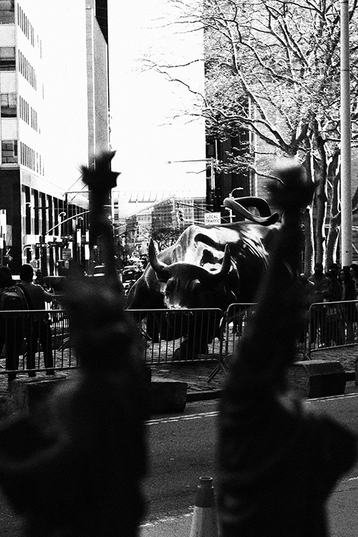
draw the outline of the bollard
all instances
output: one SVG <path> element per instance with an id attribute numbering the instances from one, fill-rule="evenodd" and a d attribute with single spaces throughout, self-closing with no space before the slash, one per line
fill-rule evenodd
<path id="1" fill-rule="evenodd" d="M 190 535 L 189 537 L 218 537 L 218 525 L 217 520 L 215 499 L 214 495 L 213 478 L 209 477 L 199 477 L 199 484 L 195 499 L 195 503 L 191 528 Z"/>

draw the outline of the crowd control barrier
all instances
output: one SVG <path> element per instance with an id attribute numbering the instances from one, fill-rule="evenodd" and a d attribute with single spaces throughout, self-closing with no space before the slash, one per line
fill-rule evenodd
<path id="1" fill-rule="evenodd" d="M 218 360 L 221 350 L 221 327 L 223 315 L 222 310 L 214 308 L 212 309 L 173 309 L 127 310 L 139 327 L 143 339 L 145 363 L 149 365 L 171 362 L 203 361 L 209 358 Z"/>
<path id="2" fill-rule="evenodd" d="M 38 372 L 48 372 L 59 371 L 78 367 L 78 363 L 70 344 L 69 331 L 69 324 L 64 311 L 59 309 L 47 310 L 28 310 L 16 312 L 12 311 L 0 311 L 0 374 L 26 373 L 31 377 Z"/>
<path id="3" fill-rule="evenodd" d="M 220 369 L 226 370 L 231 357 L 237 353 L 238 346 L 255 311 L 255 303 L 234 303 L 224 312 L 218 308 L 206 309 L 173 309 L 127 310 L 138 325 L 142 339 L 144 360 L 147 365 L 215 360 L 218 364 L 210 375 L 210 381 Z M 50 372 L 77 368 L 79 364 L 71 346 L 68 321 L 64 309 L 57 303 L 55 309 L 15 311 L 0 311 L 0 374 L 17 373 L 32 374 L 38 372 Z M 358 300 L 348 301 L 313 303 L 308 310 L 306 324 L 297 343 L 297 350 L 309 359 L 316 350 L 358 344 Z M 45 330 L 51 340 L 46 340 Z M 51 358 L 47 358 L 50 346 Z"/>
<path id="4" fill-rule="evenodd" d="M 352 300 L 350 301 L 343 301 L 314 303 L 310 305 L 306 331 L 306 351 L 309 358 L 313 352 L 324 348 L 331 348 L 352 345 L 357 343 L 358 313 L 358 300 Z"/>

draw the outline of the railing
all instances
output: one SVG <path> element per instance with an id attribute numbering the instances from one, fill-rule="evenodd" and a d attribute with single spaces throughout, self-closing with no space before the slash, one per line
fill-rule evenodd
<path id="1" fill-rule="evenodd" d="M 221 324 L 223 316 L 222 310 L 213 308 L 214 309 L 177 309 L 127 310 L 139 326 L 144 341 L 144 358 L 146 364 L 157 364 L 171 362 L 201 361 L 210 358 L 219 358 L 221 351 Z"/>
<path id="2" fill-rule="evenodd" d="M 78 367 L 78 363 L 70 345 L 68 320 L 63 309 L 56 310 L 28 310 L 20 312 L 8 311 L 0 311 L 0 374 L 8 374 L 13 377 L 18 373 L 26 373 L 30 376 L 34 376 L 38 372 L 45 372 L 49 373 Z"/>
<path id="3" fill-rule="evenodd" d="M 358 313 L 358 300 L 352 300 L 350 301 L 344 301 L 315 303 L 310 306 L 307 324 L 306 350 L 308 357 L 311 357 L 311 353 L 324 348 L 329 348 L 347 346 L 357 343 Z"/>
<path id="4" fill-rule="evenodd" d="M 135 310 L 127 310 L 137 323 L 143 340 L 143 352 L 145 363 L 149 365 L 217 360 L 220 368 L 237 352 L 238 345 L 255 310 L 255 303 L 234 303 L 224 313 L 221 309 Z M 0 311 L 0 375 L 23 373 L 31 376 L 38 372 L 49 372 L 76 369 L 79 365 L 70 343 L 68 320 L 64 309 L 18 311 Z M 318 349 L 344 346 L 356 344 L 358 340 L 358 301 L 313 303 L 309 308 L 306 325 L 297 344 L 297 349 L 308 358 Z"/>
<path id="5" fill-rule="evenodd" d="M 254 312 L 255 304 L 253 303 L 234 303 L 229 306 L 224 315 L 222 326 L 222 335 L 221 342 L 222 344 L 221 355 L 227 358 L 236 354 L 238 345 L 244 334 L 249 321 Z"/>

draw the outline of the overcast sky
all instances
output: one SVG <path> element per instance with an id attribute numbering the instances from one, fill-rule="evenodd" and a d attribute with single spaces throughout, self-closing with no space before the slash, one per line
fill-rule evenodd
<path id="1" fill-rule="evenodd" d="M 171 161 L 205 160 L 205 142 L 203 121 L 193 121 L 182 114 L 182 110 L 189 106 L 192 98 L 184 88 L 153 71 L 143 70 L 142 58 L 146 56 L 164 62 L 173 62 L 201 56 L 200 41 L 197 34 L 178 34 L 177 30 L 167 24 L 172 14 L 172 5 L 165 0 L 137 0 L 133 2 L 124 2 L 116 0 L 109 0 L 109 41 L 110 63 L 111 113 L 111 147 L 117 151 L 112 168 L 122 172 L 118 184 L 129 190 L 173 189 L 201 191 L 205 194 L 205 162 L 167 164 Z M 197 89 L 203 84 L 202 69 L 198 63 L 193 72 L 186 74 Z M 173 121 L 175 114 L 178 118 Z"/>

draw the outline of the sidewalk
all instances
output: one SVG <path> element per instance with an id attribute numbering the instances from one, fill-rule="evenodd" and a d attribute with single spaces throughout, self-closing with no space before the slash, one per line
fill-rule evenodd
<path id="1" fill-rule="evenodd" d="M 152 380 L 160 379 L 164 380 L 167 379 L 181 381 L 187 383 L 187 402 L 209 399 L 219 398 L 225 382 L 225 374 L 221 368 L 209 383 L 209 375 L 218 367 L 218 360 L 209 360 L 211 361 L 193 362 L 170 362 L 166 363 L 149 365 L 152 371 Z M 354 373 L 355 369 L 355 359 L 358 358 L 358 346 L 347 347 L 328 349 L 322 349 L 312 353 L 312 359 L 327 360 L 336 360 L 341 362 L 347 373 L 347 380 L 353 381 L 355 377 Z M 8 395 L 8 386 L 7 375 L 0 375 L 0 416 L 2 415 L 1 410 L 2 406 L 6 403 L 6 399 Z M 58 373 L 60 375 L 70 376 L 74 372 L 65 370 Z M 45 377 L 45 373 L 38 373 L 37 378 Z M 27 374 L 20 374 L 19 377 L 27 378 Z"/>
<path id="2" fill-rule="evenodd" d="M 170 363 L 151 366 L 152 372 L 152 380 L 158 378 L 163 379 L 167 378 L 188 383 L 187 396 L 187 402 L 199 400 L 219 398 L 225 382 L 225 373 L 221 370 L 216 374 L 212 380 L 208 382 L 209 375 L 215 369 L 218 364 L 216 360 L 205 362 L 196 362 Z M 314 352 L 311 356 L 312 359 L 337 361 L 341 362 L 347 374 L 347 381 L 353 381 L 355 377 L 355 361 L 358 356 L 358 346 L 345 347 L 328 349 L 322 349 Z"/>

